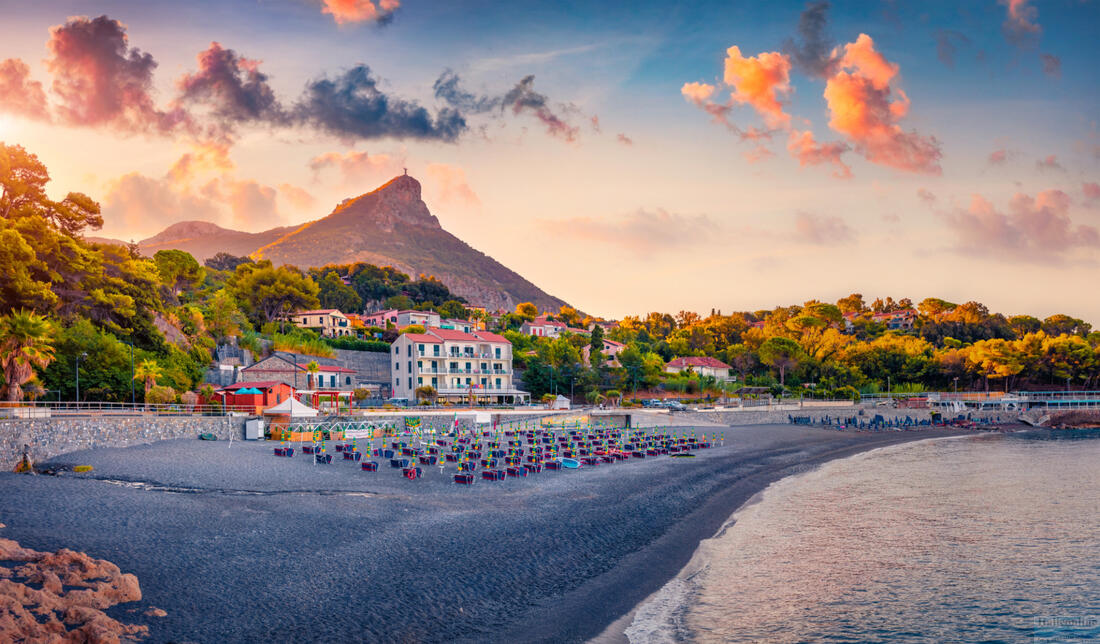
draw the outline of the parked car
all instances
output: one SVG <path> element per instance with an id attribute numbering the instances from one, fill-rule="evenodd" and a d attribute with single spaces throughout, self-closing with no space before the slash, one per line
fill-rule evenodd
<path id="1" fill-rule="evenodd" d="M 658 408 L 662 407 L 663 405 L 662 401 L 657 399 L 650 399 L 642 401 L 643 407 L 647 407 Z"/>
<path id="2" fill-rule="evenodd" d="M 672 411 L 686 411 L 687 407 L 679 401 L 671 400 L 673 401 L 668 401 L 662 405 Z"/>
<path id="3" fill-rule="evenodd" d="M 411 401 L 407 398 L 398 398 L 394 397 L 386 400 L 386 404 L 397 406 L 408 407 Z"/>

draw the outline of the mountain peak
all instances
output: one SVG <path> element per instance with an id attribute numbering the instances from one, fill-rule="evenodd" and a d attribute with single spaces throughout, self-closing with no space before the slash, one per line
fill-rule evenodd
<path id="1" fill-rule="evenodd" d="M 400 224 L 441 228 L 438 220 L 428 209 L 421 196 L 421 183 L 406 173 L 392 179 L 375 190 L 341 202 L 328 218 L 337 218 L 341 220 L 348 218 L 366 220 L 388 231 L 392 231 L 396 225 Z"/>

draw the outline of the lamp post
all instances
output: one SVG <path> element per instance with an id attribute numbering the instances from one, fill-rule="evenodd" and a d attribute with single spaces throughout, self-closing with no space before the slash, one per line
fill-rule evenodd
<path id="1" fill-rule="evenodd" d="M 87 352 L 83 352 L 78 354 L 76 358 L 75 383 L 76 387 L 76 406 L 79 410 L 80 402 L 80 395 L 79 374 L 79 370 L 80 360 L 87 357 Z"/>
<path id="2" fill-rule="evenodd" d="M 953 378 L 954 384 L 954 392 L 956 400 L 957 400 L 957 389 L 959 377 L 955 377 Z"/>

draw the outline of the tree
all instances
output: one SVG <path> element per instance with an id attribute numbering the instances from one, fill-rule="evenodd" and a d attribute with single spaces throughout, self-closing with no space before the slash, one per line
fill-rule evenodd
<path id="1" fill-rule="evenodd" d="M 310 361 L 306 366 L 306 371 L 308 372 L 307 379 L 307 386 L 310 390 L 315 388 L 316 375 L 320 370 L 320 365 L 315 361 Z"/>
<path id="2" fill-rule="evenodd" d="M 742 382 L 746 381 L 747 374 L 756 366 L 756 359 L 751 350 L 745 344 L 735 344 L 728 347 L 726 353 L 726 361 L 740 373 Z"/>
<path id="3" fill-rule="evenodd" d="M 151 404 L 169 404 L 177 401 L 177 393 L 173 388 L 166 386 L 155 386 L 146 392 L 145 397 L 145 402 Z"/>
<path id="4" fill-rule="evenodd" d="M 41 275 L 47 270 L 45 264 L 39 260 L 34 250 L 17 230 L 0 228 L 0 273 L 3 277 L 0 281 L 0 312 L 8 312 L 22 308 L 42 310 L 52 309 L 58 298 L 51 288 L 51 283 Z"/>
<path id="5" fill-rule="evenodd" d="M 242 330 L 248 326 L 248 320 L 238 308 L 236 300 L 226 289 L 220 289 L 208 300 L 205 315 L 206 327 L 216 340 L 240 334 Z"/>
<path id="6" fill-rule="evenodd" d="M 607 398 L 613 401 L 617 405 L 621 405 L 622 397 L 623 395 L 621 391 L 617 389 L 611 389 L 606 392 Z"/>
<path id="7" fill-rule="evenodd" d="M 598 388 L 592 388 L 586 392 L 585 397 L 586 401 L 590 404 L 594 405 L 598 404 L 604 400 L 606 400 L 606 396 L 601 393 Z"/>
<path id="8" fill-rule="evenodd" d="M 602 351 L 604 347 L 604 343 L 603 339 L 604 335 L 603 328 L 598 325 L 594 326 L 590 336 L 589 349 L 590 353 L 589 358 L 589 364 L 594 368 L 598 368 L 602 366 L 604 362 L 604 358 Z"/>
<path id="9" fill-rule="evenodd" d="M 40 315 L 24 310 L 19 310 L 0 318 L 0 364 L 4 377 L 4 400 L 11 402 L 20 401 L 23 397 L 22 385 L 36 376 L 35 369 L 45 369 L 54 359 L 54 351 L 52 343 L 54 333 L 53 328 L 49 321 Z"/>
<path id="10" fill-rule="evenodd" d="M 797 366 L 804 355 L 802 348 L 797 342 L 784 337 L 772 337 L 765 341 L 759 349 L 760 358 L 766 364 L 779 370 L 781 385 L 785 386 L 785 375 L 788 370 Z"/>
<path id="11" fill-rule="evenodd" d="M 1064 314 L 1058 314 L 1045 318 L 1042 323 L 1042 329 L 1048 336 L 1069 335 L 1074 335 L 1087 336 L 1091 328 L 1091 324 Z"/>
<path id="12" fill-rule="evenodd" d="M 862 294 L 854 293 L 837 301 L 837 308 L 843 313 L 861 313 L 867 310 Z"/>
<path id="13" fill-rule="evenodd" d="M 69 237 L 77 237 L 85 228 L 100 229 L 103 223 L 99 204 L 82 193 L 70 192 L 60 201 L 52 201 L 46 196 L 45 186 L 50 180 L 46 167 L 37 157 L 18 145 L 8 146 L 0 143 L 0 218 L 11 220 L 26 217 L 40 217 L 52 224 L 54 228 Z"/>
<path id="14" fill-rule="evenodd" d="M 464 320 L 472 318 L 471 313 L 461 302 L 452 299 L 444 302 L 439 307 L 439 312 L 442 317 L 448 319 Z"/>
<path id="15" fill-rule="evenodd" d="M 416 388 L 414 391 L 415 398 L 419 401 L 423 401 L 434 402 L 437 395 L 435 388 L 430 385 L 425 385 Z"/>
<path id="16" fill-rule="evenodd" d="M 134 380 L 142 382 L 144 386 L 144 390 L 146 395 L 157 385 L 157 380 L 163 376 L 161 368 L 155 360 L 147 359 L 142 361 L 135 367 L 134 374 Z"/>
<path id="17" fill-rule="evenodd" d="M 205 276 L 205 271 L 193 256 L 186 252 L 180 250 L 171 249 L 158 251 L 153 258 L 162 281 L 169 286 L 174 296 L 178 297 L 184 290 L 190 290 L 201 284 Z"/>
<path id="18" fill-rule="evenodd" d="M 207 268 L 222 271 L 233 271 L 240 265 L 253 262 L 248 256 L 235 256 L 229 253 L 223 252 L 219 252 L 212 257 L 205 260 L 204 265 Z"/>
<path id="19" fill-rule="evenodd" d="M 335 270 L 329 270 L 322 275 L 312 275 L 319 288 L 319 296 L 320 306 L 324 308 L 333 308 L 345 312 L 361 311 L 363 307 L 362 299 L 354 289 L 343 283 L 342 279 Z"/>
<path id="20" fill-rule="evenodd" d="M 525 320 L 530 321 L 534 320 L 538 315 L 538 309 L 532 302 L 525 302 L 517 305 L 515 310 L 516 314 L 524 318 Z"/>
<path id="21" fill-rule="evenodd" d="M 1042 327 L 1042 323 L 1038 318 L 1028 315 L 1018 315 L 1008 318 L 1008 324 L 1018 339 L 1030 333 L 1038 332 Z"/>
<path id="22" fill-rule="evenodd" d="M 237 268 L 228 285 L 238 302 L 242 304 L 247 315 L 258 326 L 298 310 L 318 308 L 319 304 L 318 295 L 319 289 L 315 282 L 296 268 L 286 265 L 275 268 L 268 259 L 255 264 L 243 264 Z"/>
<path id="23" fill-rule="evenodd" d="M 567 305 L 563 305 L 559 310 L 558 318 L 570 327 L 577 327 L 580 323 L 580 315 L 576 309 Z"/>

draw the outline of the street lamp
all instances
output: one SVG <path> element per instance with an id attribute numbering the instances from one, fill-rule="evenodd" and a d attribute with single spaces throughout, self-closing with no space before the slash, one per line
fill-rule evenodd
<path id="1" fill-rule="evenodd" d="M 955 397 L 957 400 L 957 389 L 959 377 L 955 377 L 953 378 L 954 382 L 954 391 Z"/>
<path id="2" fill-rule="evenodd" d="M 87 352 L 83 352 L 78 354 L 76 358 L 75 385 L 76 383 L 76 406 L 79 410 L 80 400 L 79 371 L 80 360 L 87 357 Z"/>

